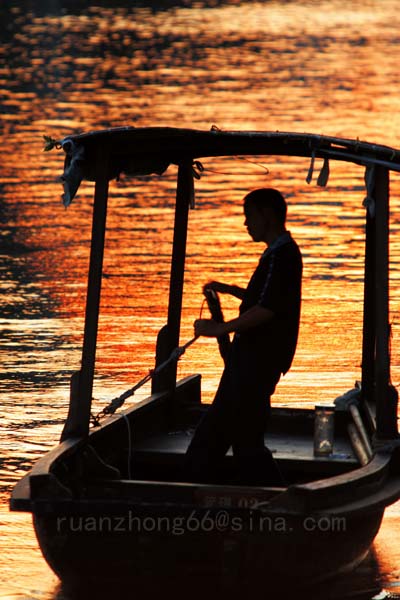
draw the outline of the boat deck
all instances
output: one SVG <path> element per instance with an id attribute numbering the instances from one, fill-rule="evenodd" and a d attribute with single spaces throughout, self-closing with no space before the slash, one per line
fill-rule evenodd
<path id="1" fill-rule="evenodd" d="M 345 463 L 349 466 L 357 466 L 358 462 L 354 454 L 349 441 L 343 437 L 338 437 L 335 441 L 333 454 L 326 457 L 315 457 L 313 451 L 313 440 L 306 434 L 291 433 L 283 435 L 276 433 L 267 433 L 265 436 L 265 444 L 271 451 L 276 459 L 280 461 L 291 461 L 295 460 L 302 461 L 324 463 Z M 154 454 L 160 456 L 160 454 L 171 455 L 184 455 L 192 438 L 193 430 L 189 430 L 175 431 L 164 434 L 155 435 L 139 443 L 135 444 L 135 451 L 141 455 L 149 455 Z M 228 456 L 232 454 L 231 448 L 227 454 Z"/>
<path id="2" fill-rule="evenodd" d="M 360 464 L 354 454 L 349 441 L 343 436 L 336 436 L 333 455 L 325 457 L 315 457 L 313 451 L 313 439 L 304 432 L 300 433 L 291 431 L 283 434 L 272 432 L 265 435 L 265 444 L 272 452 L 287 480 L 293 483 L 306 482 L 344 473 L 358 468 Z M 181 477 L 181 469 L 184 463 L 184 456 L 193 435 L 193 429 L 188 429 L 155 435 L 133 445 L 133 467 L 139 478 L 148 479 L 163 479 L 172 481 L 177 477 Z M 224 460 L 224 473 L 230 473 L 234 467 L 232 461 L 232 451 L 230 448 Z"/>

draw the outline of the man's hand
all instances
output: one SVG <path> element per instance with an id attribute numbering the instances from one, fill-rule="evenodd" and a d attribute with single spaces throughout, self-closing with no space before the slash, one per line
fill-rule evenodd
<path id="1" fill-rule="evenodd" d="M 236 332 L 241 333 L 260 326 L 272 321 L 275 317 L 275 313 L 269 309 L 259 305 L 255 305 L 243 313 L 235 319 L 221 323 L 218 323 L 213 320 L 205 319 L 199 319 L 194 322 L 195 336 L 215 337 L 219 337 L 225 334 Z"/>
<path id="2" fill-rule="evenodd" d="M 224 294 L 228 294 L 240 299 L 243 299 L 245 290 L 244 289 L 234 285 L 225 284 L 221 282 L 215 281 L 211 281 L 203 286 L 203 290 L 210 289 L 218 293 Z"/>
<path id="3" fill-rule="evenodd" d="M 222 294 L 229 293 L 229 288 L 232 287 L 228 285 L 217 281 L 211 281 L 209 282 L 203 286 L 203 292 L 208 289 Z"/>
<path id="4" fill-rule="evenodd" d="M 199 319 L 194 322 L 194 330 L 195 336 L 218 337 L 226 333 L 224 323 L 217 323 L 216 321 L 209 319 Z"/>

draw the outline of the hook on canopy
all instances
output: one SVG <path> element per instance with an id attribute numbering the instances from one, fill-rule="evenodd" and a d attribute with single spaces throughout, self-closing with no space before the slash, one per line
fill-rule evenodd
<path id="1" fill-rule="evenodd" d="M 320 171 L 317 181 L 317 185 L 321 187 L 325 187 L 328 181 L 330 172 L 329 167 L 329 160 L 326 156 L 324 159 L 323 165 Z M 311 155 L 311 160 L 309 168 L 306 179 L 306 181 L 309 185 L 311 183 L 314 171 L 316 150 L 314 148 Z"/>
<path id="2" fill-rule="evenodd" d="M 327 185 L 329 177 L 330 172 L 329 165 L 329 160 L 328 158 L 324 158 L 323 166 L 322 167 L 317 180 L 317 185 L 321 187 L 325 187 Z"/>
<path id="3" fill-rule="evenodd" d="M 313 150 L 311 156 L 311 160 L 310 165 L 306 179 L 306 181 L 309 185 L 310 184 L 312 179 L 314 170 L 315 154 L 315 150 Z"/>

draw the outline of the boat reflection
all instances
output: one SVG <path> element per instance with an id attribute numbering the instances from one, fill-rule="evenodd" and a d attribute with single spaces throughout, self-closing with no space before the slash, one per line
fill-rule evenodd
<path id="1" fill-rule="evenodd" d="M 322 585 L 301 589 L 289 586 L 283 579 L 277 587 L 271 588 L 268 580 L 258 581 L 237 581 L 233 584 L 229 581 L 216 581 L 211 579 L 193 584 L 193 581 L 182 578 L 173 581 L 169 590 L 165 586 L 159 587 L 156 582 L 157 576 L 154 572 L 154 581 L 138 582 L 128 587 L 95 588 L 74 590 L 68 589 L 61 585 L 54 590 L 50 600 L 107 600 L 111 597 L 128 599 L 141 598 L 145 596 L 147 600 L 159 600 L 160 596 L 170 595 L 179 600 L 189 597 L 198 600 L 241 600 L 252 595 L 260 598 L 286 600 L 378 600 L 393 599 L 398 597 L 390 592 L 383 589 L 380 580 L 379 565 L 375 553 L 372 549 L 361 565 L 350 575 L 344 575 L 338 579 Z"/>

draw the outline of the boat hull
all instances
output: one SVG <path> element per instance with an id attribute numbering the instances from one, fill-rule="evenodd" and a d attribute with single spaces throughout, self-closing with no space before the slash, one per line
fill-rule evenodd
<path id="1" fill-rule="evenodd" d="M 147 402 L 109 421 L 92 432 L 88 439 L 66 440 L 38 462 L 13 490 L 11 509 L 31 512 L 38 541 L 46 561 L 66 586 L 80 589 L 127 583 L 131 589 L 158 592 L 185 580 L 192 588 L 208 590 L 209 583 L 219 589 L 237 590 L 262 584 L 270 589 L 291 582 L 296 588 L 307 587 L 354 569 L 365 557 L 379 529 L 385 508 L 400 498 L 400 450 L 397 446 L 381 448 L 364 467 L 341 455 L 327 460 L 313 458 L 311 430 L 313 411 L 289 410 L 273 412 L 270 436 L 277 430 L 277 437 L 271 438 L 287 480 L 292 482 L 286 487 L 254 487 L 232 483 L 232 456 L 225 457 L 219 482 L 195 483 L 180 479 L 187 444 L 190 420 L 184 420 L 178 430 L 165 428 L 164 419 L 166 394 L 156 394 Z M 130 477 L 126 458 L 131 455 L 126 446 L 126 418 L 136 433 L 133 460 L 129 465 L 136 478 Z M 177 394 L 197 384 L 197 379 L 190 379 L 177 388 Z M 336 446 L 344 443 L 338 417 L 336 432 Z"/>
<path id="2" fill-rule="evenodd" d="M 271 587 L 291 580 L 298 586 L 309 586 L 354 569 L 365 557 L 379 529 L 384 510 L 358 516 L 336 517 L 307 517 L 262 513 L 256 511 L 198 510 L 140 510 L 133 507 L 127 511 L 96 514 L 87 511 L 80 514 L 58 515 L 34 514 L 34 526 L 41 549 L 49 565 L 66 585 L 74 587 L 93 586 L 101 580 L 101 585 L 125 582 L 141 586 L 156 586 L 162 590 L 178 578 L 200 584 L 211 581 L 223 588 L 265 581 Z"/>

